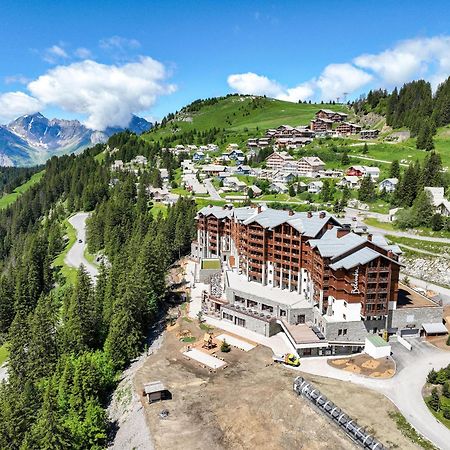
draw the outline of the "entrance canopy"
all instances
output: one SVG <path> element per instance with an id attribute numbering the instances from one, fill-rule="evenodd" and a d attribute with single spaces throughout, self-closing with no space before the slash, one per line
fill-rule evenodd
<path id="1" fill-rule="evenodd" d="M 437 323 L 423 323 L 422 326 L 426 334 L 446 334 L 449 332 L 448 331 L 446 327 L 443 323 L 439 322 Z"/>

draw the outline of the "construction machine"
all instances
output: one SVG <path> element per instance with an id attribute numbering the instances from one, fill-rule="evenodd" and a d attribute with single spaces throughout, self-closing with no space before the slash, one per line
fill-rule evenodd
<path id="1" fill-rule="evenodd" d="M 300 360 L 298 356 L 294 354 L 290 353 L 287 353 L 283 355 L 273 355 L 273 360 L 274 362 L 283 363 L 292 366 L 296 367 L 300 366 Z"/>

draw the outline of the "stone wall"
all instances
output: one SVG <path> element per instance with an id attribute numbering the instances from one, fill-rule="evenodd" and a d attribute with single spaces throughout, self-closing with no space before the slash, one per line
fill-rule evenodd
<path id="1" fill-rule="evenodd" d="M 245 320 L 245 326 L 244 328 L 249 330 L 263 335 L 269 337 L 282 330 L 275 320 L 270 321 L 261 320 L 256 317 L 239 312 L 228 308 L 225 305 L 222 309 L 222 318 L 225 322 L 232 323 L 237 325 L 236 318 L 239 318 Z M 229 315 L 233 317 L 232 321 L 224 318 L 224 313 Z"/>
<path id="2" fill-rule="evenodd" d="M 408 328 L 420 329 L 423 323 L 435 323 L 442 322 L 443 314 L 443 306 L 429 306 L 431 307 L 411 308 L 400 308 L 390 311 L 389 320 L 389 328 L 397 328 L 400 330 Z"/>

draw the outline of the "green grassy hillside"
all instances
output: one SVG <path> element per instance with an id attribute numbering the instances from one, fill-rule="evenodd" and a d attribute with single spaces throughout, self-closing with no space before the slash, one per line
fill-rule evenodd
<path id="1" fill-rule="evenodd" d="M 189 111 L 189 107 L 182 109 L 175 117 L 164 126 L 143 135 L 146 140 L 155 140 L 178 133 L 189 131 L 195 129 L 199 131 L 208 130 L 212 128 L 224 128 L 229 135 L 240 135 L 249 132 L 253 137 L 259 129 L 261 135 L 268 128 L 276 127 L 283 124 L 294 126 L 307 125 L 317 110 L 324 108 L 348 112 L 348 108 L 343 105 L 315 104 L 301 104 L 260 97 L 255 98 L 247 96 L 229 96 L 218 99 L 217 103 L 201 105 L 198 111 Z"/>
<path id="2" fill-rule="evenodd" d="M 29 189 L 40 181 L 45 172 L 44 170 L 40 172 L 36 173 L 26 182 L 19 186 L 11 193 L 4 196 L 0 198 L 0 209 L 6 208 L 11 204 L 16 201 L 17 198 Z"/>

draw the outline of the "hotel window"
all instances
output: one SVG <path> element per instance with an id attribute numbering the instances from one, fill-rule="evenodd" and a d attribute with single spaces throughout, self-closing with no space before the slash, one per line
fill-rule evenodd
<path id="1" fill-rule="evenodd" d="M 343 329 L 343 334 L 344 336 L 347 335 L 347 329 Z"/>
<path id="2" fill-rule="evenodd" d="M 240 326 L 245 327 L 246 322 L 245 319 L 244 319 L 237 317 L 236 317 L 235 321 L 236 325 Z"/>
<path id="3" fill-rule="evenodd" d="M 230 320 L 228 321 L 233 321 L 233 317 L 234 319 L 233 315 L 223 312 L 223 319 Z"/>
<path id="4" fill-rule="evenodd" d="M 286 317 L 287 315 L 287 314 L 286 310 L 284 310 L 280 309 L 280 317 Z"/>
<path id="5" fill-rule="evenodd" d="M 338 336 L 341 336 L 342 334 L 343 329 L 342 331 L 342 329 L 338 329 Z"/>

